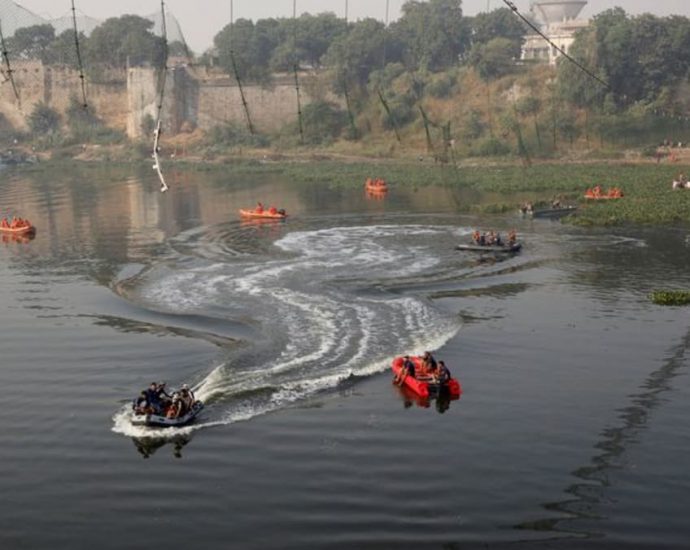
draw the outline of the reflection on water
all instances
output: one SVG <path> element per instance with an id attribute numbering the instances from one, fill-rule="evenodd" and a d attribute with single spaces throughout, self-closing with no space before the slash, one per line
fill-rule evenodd
<path id="1" fill-rule="evenodd" d="M 33 240 L 34 240 L 36 236 L 36 232 L 31 232 L 18 234 L 14 233 L 0 233 L 0 239 L 4 244 L 17 243 L 28 243 Z"/>
<path id="2" fill-rule="evenodd" d="M 172 447 L 172 453 L 175 458 L 183 458 L 182 449 L 191 441 L 192 436 L 188 434 L 183 435 L 179 434 L 168 438 L 132 438 L 133 445 L 145 460 L 154 455 L 158 450 L 168 445 Z"/>
<path id="3" fill-rule="evenodd" d="M 379 200 L 384 200 L 387 196 L 387 190 L 381 191 L 374 191 L 369 189 L 365 189 L 367 190 L 365 191 L 367 199 L 376 201 Z"/>
<path id="4" fill-rule="evenodd" d="M 430 408 L 433 402 L 436 411 L 440 414 L 444 413 L 450 408 L 451 402 L 459 400 L 461 396 L 452 396 L 447 392 L 442 391 L 438 394 L 427 397 L 423 397 L 419 395 L 406 386 L 402 386 L 393 385 L 405 409 L 415 406 L 421 408 Z"/>
<path id="5" fill-rule="evenodd" d="M 564 500 L 542 504 L 546 510 L 559 513 L 558 517 L 542 519 L 519 524 L 514 528 L 541 531 L 550 531 L 589 538 L 603 537 L 605 534 L 590 530 L 584 531 L 578 527 L 578 520 L 601 520 L 606 518 L 597 510 L 599 506 L 607 501 L 607 489 L 614 485 L 613 475 L 616 471 L 626 467 L 623 457 L 630 445 L 639 443 L 642 432 L 647 429 L 651 413 L 670 398 L 663 396 L 672 390 L 671 382 L 688 368 L 688 360 L 686 354 L 690 348 L 690 331 L 679 344 L 669 351 L 669 355 L 660 368 L 652 372 L 639 386 L 640 391 L 629 396 L 629 405 L 618 410 L 619 425 L 601 430 L 601 438 L 593 447 L 601 452 L 592 456 L 589 464 L 583 465 L 570 473 L 579 480 L 566 488 L 565 492 L 574 497 Z"/>

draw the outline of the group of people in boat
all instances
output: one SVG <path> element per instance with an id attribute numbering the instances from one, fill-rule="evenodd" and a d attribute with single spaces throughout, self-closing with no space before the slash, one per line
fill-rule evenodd
<path id="1" fill-rule="evenodd" d="M 681 189 L 686 188 L 690 189 L 690 183 L 687 178 L 683 173 L 680 173 L 676 179 L 672 182 L 672 189 Z"/>
<path id="2" fill-rule="evenodd" d="M 142 391 L 138 397 L 134 400 L 133 407 L 135 414 L 145 415 L 146 414 L 153 414 L 171 419 L 180 418 L 189 412 L 192 408 L 196 400 L 193 391 L 185 384 L 178 390 L 169 395 L 166 390 L 166 382 L 160 383 L 152 382 L 147 389 Z"/>
<path id="3" fill-rule="evenodd" d="M 601 198 L 623 198 L 623 193 L 621 189 L 617 187 L 612 187 L 606 191 L 605 193 L 600 185 L 597 185 L 592 188 L 588 188 L 585 193 L 585 197 L 594 198 L 596 199 Z"/>
<path id="4" fill-rule="evenodd" d="M 280 214 L 281 215 L 285 215 L 285 209 L 278 209 L 274 206 L 270 206 L 269 208 L 265 208 L 263 204 L 259 201 L 254 209 L 256 213 L 260 214 L 265 212 L 272 215 Z"/>
<path id="5" fill-rule="evenodd" d="M 13 229 L 17 229 L 33 227 L 28 219 L 23 219 L 20 217 L 15 217 L 13 216 L 9 222 L 7 217 L 3 217 L 0 221 L 0 227 L 4 228 Z"/>
<path id="6" fill-rule="evenodd" d="M 367 188 L 382 189 L 386 189 L 387 185 L 385 181 L 381 178 L 367 178 L 366 182 L 365 184 Z"/>
<path id="7" fill-rule="evenodd" d="M 519 207 L 520 212 L 524 215 L 530 215 L 534 214 L 534 204 L 530 201 L 524 201 Z M 550 209 L 557 209 L 566 208 L 559 197 L 554 197 L 550 204 Z"/>
<path id="8" fill-rule="evenodd" d="M 517 240 L 517 232 L 512 228 L 507 235 L 507 241 L 503 240 L 499 232 L 495 232 L 492 230 L 482 233 L 476 229 L 473 233 L 472 238 L 474 244 L 480 246 L 505 246 L 506 244 L 511 245 L 515 244 Z"/>
<path id="9" fill-rule="evenodd" d="M 401 387 L 404 383 L 406 378 L 409 376 L 418 380 L 426 381 L 444 387 L 451 380 L 451 372 L 442 360 L 437 361 L 429 351 L 426 351 L 422 357 L 422 361 L 420 366 L 416 367 L 409 355 L 404 356 L 401 369 L 394 379 L 394 383 Z"/>
<path id="10" fill-rule="evenodd" d="M 519 209 L 522 214 L 529 214 L 531 215 L 534 211 L 533 203 L 529 201 L 526 201 L 520 205 Z"/>

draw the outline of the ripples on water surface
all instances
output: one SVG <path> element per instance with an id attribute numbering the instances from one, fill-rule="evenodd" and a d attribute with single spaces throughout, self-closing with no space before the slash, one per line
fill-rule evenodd
<path id="1" fill-rule="evenodd" d="M 0 203 L 36 221 L 38 236 L 27 243 L 5 238 L 0 249 L 4 314 L 0 324 L 4 414 L 0 517 L 0 548 L 149 547 L 167 536 L 203 548 L 408 547 L 456 548 L 513 545 L 553 547 L 684 547 L 690 533 L 685 521 L 689 483 L 682 458 L 690 449 L 687 426 L 689 328 L 687 309 L 653 307 L 646 296 L 654 287 L 687 287 L 689 262 L 682 229 L 582 230 L 547 221 L 459 217 L 447 188 L 393 188 L 385 200 L 368 200 L 364 193 L 267 178 L 233 182 L 219 176 L 178 173 L 169 194 L 158 194 L 156 182 L 112 173 L 82 172 L 52 180 L 45 174 L 7 177 L 0 189 Z M 208 406 L 193 426 L 169 430 L 134 428 L 127 419 L 128 398 L 152 380 L 193 383 Z M 466 391 L 458 402 L 424 402 L 392 387 L 386 371 L 393 355 L 434 348 L 460 378 Z M 454 251 L 476 226 L 504 230 L 516 225 L 526 244 L 522 254 L 500 259 Z M 240 222 L 236 211 L 259 200 L 272 200 L 292 214 L 286 222 Z"/>

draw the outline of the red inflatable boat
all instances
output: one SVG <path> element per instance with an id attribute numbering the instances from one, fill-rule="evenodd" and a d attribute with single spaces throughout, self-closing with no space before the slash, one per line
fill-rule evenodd
<path id="1" fill-rule="evenodd" d="M 459 397 L 462 392 L 461 385 L 457 379 L 451 378 L 446 385 L 441 388 L 438 383 L 435 383 L 422 366 L 423 364 L 422 357 L 416 356 L 410 356 L 409 359 L 415 364 L 415 377 L 409 376 L 405 377 L 404 384 L 418 395 L 425 398 L 432 394 L 442 391 L 447 391 L 451 397 Z M 392 370 L 397 378 L 402 368 L 404 357 L 396 357 L 392 363 Z"/>

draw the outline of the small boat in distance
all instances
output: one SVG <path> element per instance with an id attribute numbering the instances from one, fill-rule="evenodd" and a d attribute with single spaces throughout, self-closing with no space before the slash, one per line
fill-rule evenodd
<path id="1" fill-rule="evenodd" d="M 35 226 L 31 225 L 26 226 L 12 228 L 10 227 L 4 227 L 0 226 L 0 231 L 4 233 L 12 234 L 17 235 L 22 235 L 35 234 L 36 230 Z"/>
<path id="2" fill-rule="evenodd" d="M 373 178 L 367 178 L 365 185 L 365 190 L 370 193 L 376 194 L 377 193 L 384 193 L 388 190 L 386 182 L 380 178 L 371 179 Z"/>
<path id="3" fill-rule="evenodd" d="M 526 216 L 530 216 L 533 218 L 557 218 L 564 217 L 575 212 L 577 210 L 577 206 L 566 206 L 564 207 L 554 208 L 538 210 L 530 211 L 532 212 L 522 213 Z"/>
<path id="4" fill-rule="evenodd" d="M 496 232 L 492 230 L 487 233 L 483 233 L 476 229 L 472 235 L 472 239 L 470 243 L 462 243 L 456 246 L 457 250 L 476 252 L 501 253 L 513 253 L 517 252 L 521 249 L 522 245 L 517 239 L 517 234 L 513 228 L 508 233 L 507 240 L 502 239 L 500 233 Z"/>
<path id="5" fill-rule="evenodd" d="M 621 189 L 613 187 L 604 192 L 600 185 L 595 186 L 595 187 L 587 189 L 584 194 L 584 198 L 590 200 L 605 200 L 618 199 L 623 198 L 624 195 Z"/>
<path id="6" fill-rule="evenodd" d="M 13 216 L 11 220 L 8 220 L 7 217 L 3 217 L 0 221 L 0 232 L 17 235 L 24 235 L 35 234 L 36 230 L 35 226 L 33 226 L 29 220 Z"/>
<path id="7" fill-rule="evenodd" d="M 492 245 L 464 244 L 460 244 L 456 246 L 456 250 L 476 252 L 501 253 L 515 253 L 520 251 L 522 246 L 521 242 L 515 242 L 515 243 L 499 245 Z"/>
<path id="8" fill-rule="evenodd" d="M 287 214 L 284 209 L 277 209 L 273 207 L 266 209 L 239 209 L 240 217 L 249 218 L 277 219 L 283 219 L 287 218 Z"/>

